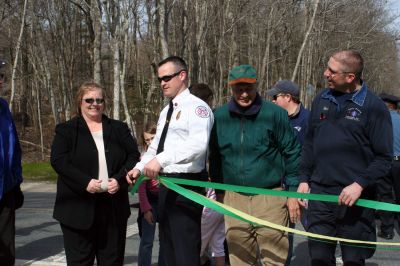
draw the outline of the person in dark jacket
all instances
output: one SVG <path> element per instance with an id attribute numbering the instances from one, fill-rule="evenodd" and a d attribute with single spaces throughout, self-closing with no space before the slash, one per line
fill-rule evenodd
<path id="1" fill-rule="evenodd" d="M 374 199 L 377 180 L 389 172 L 391 165 L 393 144 L 392 127 L 389 113 L 383 102 L 369 90 L 362 79 L 363 65 L 363 59 L 359 52 L 352 50 L 337 51 L 330 57 L 324 75 L 327 81 L 328 88 L 320 92 L 315 98 L 312 104 L 308 128 L 303 146 L 299 175 L 300 181 L 298 192 L 308 193 L 311 188 L 311 193 L 322 194 L 339 195 L 339 204 L 319 201 L 309 201 L 307 211 L 308 231 L 313 233 L 344 238 L 371 241 L 376 241 L 374 218 L 374 209 L 353 206 L 359 198 Z M 314 240 L 310 238 L 308 242 L 311 259 L 311 265 L 335 265 L 335 251 L 337 243 L 333 241 L 323 242 Z M 375 248 L 348 245 L 340 242 L 344 265 L 365 265 L 365 260 L 374 254 Z"/>
<path id="2" fill-rule="evenodd" d="M 387 175 L 378 180 L 377 189 L 377 197 L 379 201 L 391 203 L 400 204 L 400 115 L 397 111 L 397 106 L 400 101 L 399 97 L 385 93 L 381 93 L 379 96 L 385 103 L 389 110 L 391 118 L 393 130 L 393 160 L 391 170 Z M 379 237 L 389 240 L 394 238 L 394 231 L 395 221 L 399 220 L 397 214 L 393 212 L 381 211 L 378 212 L 381 222 L 378 234 Z"/>
<path id="3" fill-rule="evenodd" d="M 130 214 L 130 209 L 128 197 L 128 185 L 125 178 L 127 169 L 131 169 L 139 160 L 140 155 L 136 141 L 125 123 L 111 119 L 103 114 L 106 102 L 104 89 L 96 83 L 83 83 L 77 93 L 76 100 L 77 116 L 67 122 L 57 125 L 51 151 L 51 164 L 58 174 L 56 198 L 53 217 L 59 221 L 63 234 L 67 265 L 93 265 L 95 257 L 98 265 L 123 265 L 125 247 L 127 220 Z"/>
<path id="4" fill-rule="evenodd" d="M 271 89 L 267 91 L 267 95 L 272 98 L 272 102 L 283 108 L 287 111 L 290 123 L 295 131 L 295 134 L 298 140 L 301 145 L 303 144 L 309 116 L 309 110 L 305 108 L 302 104 L 300 100 L 300 90 L 298 86 L 293 82 L 289 80 L 281 80 L 274 84 Z"/>
<path id="5" fill-rule="evenodd" d="M 309 110 L 302 105 L 300 101 L 300 90 L 298 86 L 293 82 L 289 80 L 281 80 L 274 84 L 268 92 L 267 90 L 267 95 L 272 98 L 272 102 L 283 108 L 287 111 L 290 123 L 294 130 L 297 139 L 301 145 L 303 144 L 309 116 Z M 284 266 L 289 266 L 291 261 L 293 250 L 293 234 L 289 232 L 289 252 L 287 261 Z M 304 225 L 306 222 L 304 218 L 306 212 L 302 211 L 302 224 Z M 295 227 L 295 223 L 290 223 L 290 227 L 293 228 Z"/>
<path id="6" fill-rule="evenodd" d="M 21 149 L 17 132 L 8 104 L 3 98 L 0 98 L 0 265 L 14 265 L 15 261 L 15 210 L 23 205 L 23 195 L 21 191 L 20 186 L 23 180 L 22 176 L 21 157 Z M 5 79 L 5 75 L 2 71 L 3 67 L 6 65 L 5 62 L 0 60 L 0 90 L 2 89 Z"/>
<path id="7" fill-rule="evenodd" d="M 212 131 L 210 141 L 209 171 L 211 180 L 228 184 L 282 190 L 282 178 L 285 176 L 289 190 L 296 190 L 298 183 L 297 174 L 300 152 L 300 146 L 296 139 L 288 118 L 287 112 L 282 108 L 268 101 L 263 101 L 257 91 L 257 79 L 255 69 L 249 65 L 240 65 L 232 69 L 229 74 L 229 84 L 232 89 L 232 100 L 215 111 L 215 120 Z M 289 242 L 287 233 L 277 230 L 252 225 L 229 217 L 225 217 L 226 240 L 228 244 L 230 261 L 231 265 L 252 265 L 257 263 L 259 253 L 263 265 L 283 265 L 287 259 Z M 259 218 L 287 227 L 290 219 L 295 223 L 300 217 L 300 210 L 297 200 L 265 195 L 251 195 L 226 191 L 223 200 L 225 204 Z M 221 191 L 217 191 L 217 198 L 221 201 L 223 195 Z"/>

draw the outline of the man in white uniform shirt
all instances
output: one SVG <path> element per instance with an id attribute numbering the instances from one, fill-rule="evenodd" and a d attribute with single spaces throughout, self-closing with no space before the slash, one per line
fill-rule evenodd
<path id="1" fill-rule="evenodd" d="M 190 93 L 188 89 L 188 69 L 184 60 L 176 56 L 172 56 L 165 59 L 158 64 L 158 76 L 164 96 L 171 99 L 170 103 L 162 111 L 158 120 L 156 136 L 141 160 L 127 175 L 127 180 L 130 185 L 141 173 L 151 178 L 155 178 L 160 175 L 196 180 L 206 180 L 201 170 L 205 169 L 206 155 L 210 132 L 213 124 L 213 115 L 209 106 L 203 101 Z M 203 207 L 170 190 L 161 185 L 159 194 L 160 247 L 164 255 L 166 265 L 177 266 L 200 265 L 200 258 L 201 236 L 200 232 L 202 208 Z M 187 187 L 194 191 L 204 193 L 203 189 L 192 187 Z"/>

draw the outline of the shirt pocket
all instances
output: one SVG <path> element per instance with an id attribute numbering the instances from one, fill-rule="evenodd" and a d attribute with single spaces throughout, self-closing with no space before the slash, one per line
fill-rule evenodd
<path id="1" fill-rule="evenodd" d="M 184 138 L 188 136 L 189 128 L 189 124 L 188 126 L 189 121 L 189 117 L 188 117 L 187 113 L 182 110 L 174 110 L 173 114 L 172 114 L 169 127 L 173 133 L 182 138 Z"/>

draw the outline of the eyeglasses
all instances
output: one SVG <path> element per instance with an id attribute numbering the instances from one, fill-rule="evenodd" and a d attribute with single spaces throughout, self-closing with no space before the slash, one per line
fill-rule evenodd
<path id="1" fill-rule="evenodd" d="M 94 104 L 92 103 L 96 102 L 96 104 L 102 104 L 104 103 L 104 99 L 102 98 L 95 98 L 97 99 L 91 98 L 85 98 L 87 99 L 83 99 L 86 103 L 90 104 Z"/>
<path id="2" fill-rule="evenodd" d="M 168 82 L 173 78 L 181 73 L 181 72 L 185 71 L 187 71 L 183 69 L 173 74 L 164 76 L 162 77 L 158 77 L 158 80 L 161 84 L 161 81 Z"/>
<path id="3" fill-rule="evenodd" d="M 332 70 L 330 67 L 326 67 L 328 68 L 326 69 L 328 72 L 328 76 L 333 77 L 336 75 L 345 74 L 350 74 L 354 72 L 341 72 Z"/>
<path id="4" fill-rule="evenodd" d="M 287 94 L 280 93 L 278 94 L 277 94 L 273 96 L 272 97 L 273 100 L 276 101 L 278 97 L 286 95 Z"/>

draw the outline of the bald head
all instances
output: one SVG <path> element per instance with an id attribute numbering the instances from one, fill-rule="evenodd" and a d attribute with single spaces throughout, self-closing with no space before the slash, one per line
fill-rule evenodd
<path id="1" fill-rule="evenodd" d="M 342 65 L 342 71 L 350 73 L 354 73 L 357 79 L 361 79 L 364 66 L 364 61 L 361 55 L 358 51 L 352 50 L 344 50 L 336 52 L 335 52 L 331 57 L 335 59 L 337 61 Z"/>

